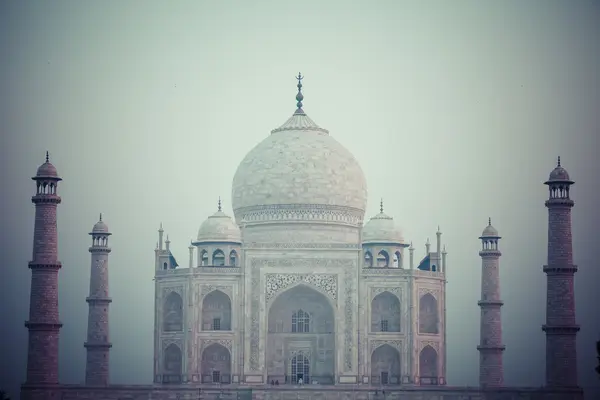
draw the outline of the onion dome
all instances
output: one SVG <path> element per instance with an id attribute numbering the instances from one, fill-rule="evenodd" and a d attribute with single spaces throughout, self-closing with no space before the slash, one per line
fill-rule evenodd
<path id="1" fill-rule="evenodd" d="M 310 220 L 318 220 L 314 213 L 326 210 L 330 213 L 349 213 L 356 216 L 357 224 L 361 224 L 366 206 L 367 188 L 365 176 L 358 162 L 350 152 L 330 135 L 328 131 L 318 126 L 302 109 L 303 96 L 301 92 L 303 76 L 298 75 L 298 82 L 297 108 L 293 115 L 280 127 L 271 131 L 271 135 L 261 142 L 248 153 L 239 165 L 233 180 L 232 191 L 232 204 L 237 223 L 248 222 L 247 215 L 267 216 L 273 214 L 274 209 L 290 209 L 295 216 L 295 221 Z M 275 219 L 274 223 L 282 223 L 290 218 L 284 213 L 279 220 Z M 337 223 L 333 218 L 327 223 Z"/>
<path id="2" fill-rule="evenodd" d="M 389 216 L 383 212 L 383 202 L 380 203 L 380 213 L 371 218 L 364 226 L 362 232 L 362 244 L 373 243 L 385 243 L 404 244 L 404 239 L 401 230 L 396 225 L 392 217 Z"/>
<path id="3" fill-rule="evenodd" d="M 220 199 L 219 197 L 218 211 L 206 219 L 201 225 L 199 229 L 197 240 L 194 244 L 198 244 L 204 242 L 220 242 L 241 243 L 241 232 L 238 226 L 231 217 L 222 212 Z"/>

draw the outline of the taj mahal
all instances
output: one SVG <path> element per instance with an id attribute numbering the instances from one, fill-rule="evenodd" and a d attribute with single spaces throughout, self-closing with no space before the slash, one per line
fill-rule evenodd
<path id="1" fill-rule="evenodd" d="M 36 191 L 32 199 L 36 207 L 31 283 L 27 375 L 21 394 L 23 399 L 183 399 L 214 398 L 286 400 L 303 399 L 544 399 L 583 399 L 577 380 L 576 336 L 579 328 L 575 320 L 573 280 L 577 269 L 572 260 L 570 177 L 559 161 L 544 184 L 548 186 L 548 261 L 542 268 L 547 277 L 547 316 L 539 338 L 546 338 L 546 385 L 541 388 L 511 388 L 504 384 L 500 278 L 501 237 L 490 221 L 482 221 L 482 231 L 472 233 L 481 243 L 480 344 L 479 388 L 454 387 L 447 384 L 446 335 L 446 285 L 447 253 L 439 227 L 424 247 L 416 249 L 381 204 L 377 215 L 365 215 L 367 203 L 367 182 L 361 167 L 351 153 L 303 111 L 302 75 L 297 75 L 296 111 L 246 154 L 234 175 L 230 200 L 234 216 L 223 213 L 220 197 L 215 212 L 200 225 L 196 239 L 190 243 L 188 265 L 179 265 L 171 251 L 169 238 L 160 222 L 155 252 L 154 345 L 154 374 L 149 385 L 118 385 L 109 383 L 110 350 L 109 310 L 112 305 L 108 281 L 110 246 L 126 246 L 116 232 L 114 238 L 102 215 L 90 231 L 91 274 L 87 301 L 89 307 L 85 385 L 60 384 L 58 377 L 58 342 L 61 325 L 58 306 L 59 262 L 57 251 L 57 219 L 59 174 L 48 156 L 35 175 Z"/>

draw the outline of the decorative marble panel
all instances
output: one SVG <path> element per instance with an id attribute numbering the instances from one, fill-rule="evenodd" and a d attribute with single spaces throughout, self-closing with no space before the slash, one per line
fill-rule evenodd
<path id="1" fill-rule="evenodd" d="M 397 296 L 400 301 L 401 299 L 401 288 L 397 286 L 393 287 L 372 287 L 371 290 L 371 301 L 379 294 L 385 292 L 389 292 Z"/>
<path id="2" fill-rule="evenodd" d="M 354 268 L 346 268 L 345 273 L 345 321 L 344 344 L 345 348 L 344 359 L 344 369 L 346 373 L 352 371 L 353 362 L 352 362 L 354 346 L 353 335 L 354 298 L 355 297 L 356 288 L 354 288 Z"/>
<path id="3" fill-rule="evenodd" d="M 221 345 L 226 348 L 227 348 L 231 355 L 232 349 L 232 340 L 228 339 L 203 339 L 201 340 L 200 341 L 200 354 L 202 354 L 203 350 L 213 344 L 217 344 Z"/>
<path id="4" fill-rule="evenodd" d="M 370 354 L 371 354 L 379 347 L 386 344 L 396 349 L 397 349 L 400 354 L 403 354 L 402 344 L 402 340 L 371 340 L 369 344 L 370 344 L 369 350 Z"/>
<path id="5" fill-rule="evenodd" d="M 292 285 L 301 282 L 309 284 L 325 294 L 333 300 L 337 300 L 337 275 L 333 274 L 265 274 L 266 286 L 266 301 L 268 303 L 280 292 Z"/>
<path id="6" fill-rule="evenodd" d="M 431 346 L 439 355 L 439 351 L 440 345 L 438 341 L 434 341 L 427 340 L 423 341 L 420 341 L 419 344 L 419 352 L 420 352 L 427 346 Z"/>
<path id="7" fill-rule="evenodd" d="M 418 292 L 418 298 L 420 299 L 423 295 L 427 294 L 431 294 L 435 299 L 439 301 L 439 297 L 440 291 L 439 289 L 430 288 L 426 287 L 419 287 Z"/>
<path id="8" fill-rule="evenodd" d="M 250 243 L 244 243 L 244 248 L 250 248 L 259 249 L 263 248 L 274 249 L 360 249 L 362 245 L 351 243 L 294 243 L 290 242 L 280 243 L 259 243 L 254 242 Z"/>
<path id="9" fill-rule="evenodd" d="M 172 292 L 174 292 L 181 296 L 183 300 L 183 294 L 184 288 L 183 290 L 183 285 L 178 285 L 176 286 L 163 286 L 162 289 L 162 297 L 164 298 Z"/>
<path id="10" fill-rule="evenodd" d="M 221 291 L 229 296 L 230 300 L 232 299 L 232 290 L 233 290 L 232 286 L 206 284 L 201 286 L 200 295 L 200 300 L 201 300 L 207 295 L 212 292 L 217 290 Z"/>
<path id="11" fill-rule="evenodd" d="M 165 338 L 163 339 L 162 340 L 162 348 L 163 352 L 169 345 L 174 344 L 178 346 L 182 351 L 183 347 L 183 339 L 181 338 Z"/>

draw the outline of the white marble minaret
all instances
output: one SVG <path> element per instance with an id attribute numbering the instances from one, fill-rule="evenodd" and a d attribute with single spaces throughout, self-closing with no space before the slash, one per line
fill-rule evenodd
<path id="1" fill-rule="evenodd" d="M 100 214 L 99 222 L 95 224 L 91 233 L 92 239 L 92 245 L 89 249 L 91 256 L 90 294 L 86 299 L 89 305 L 88 326 L 87 340 L 84 345 L 87 351 L 86 374 L 86 385 L 109 385 L 109 353 L 111 346 L 109 339 L 109 306 L 112 300 L 109 296 L 108 283 L 108 256 L 111 250 L 108 246 L 108 238 L 111 234 L 107 226 L 102 220 L 102 214 Z"/>
<path id="2" fill-rule="evenodd" d="M 480 364 L 479 381 L 481 387 L 496 387 L 503 386 L 503 352 L 505 348 L 502 342 L 501 308 L 503 304 L 500 295 L 499 260 L 501 253 L 498 247 L 500 237 L 497 230 L 491 224 L 491 218 L 480 238 L 482 242 L 482 249 L 479 253 L 482 259 L 481 299 L 478 303 L 481 309 L 480 344 L 477 348 L 480 353 Z"/>

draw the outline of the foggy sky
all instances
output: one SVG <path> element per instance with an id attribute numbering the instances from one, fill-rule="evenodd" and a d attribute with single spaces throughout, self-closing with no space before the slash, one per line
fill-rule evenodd
<path id="1" fill-rule="evenodd" d="M 246 153 L 294 113 L 297 71 L 303 74 L 304 111 L 355 155 L 367 176 L 369 196 L 367 219 L 378 212 L 379 200 L 416 247 L 415 260 L 423 258 L 427 237 L 435 244 L 435 229 L 440 225 L 448 252 L 447 319 L 448 384 L 477 386 L 481 260 L 479 236 L 490 216 L 501 237 L 501 273 L 506 385 L 543 385 L 546 340 L 540 326 L 545 322 L 545 274 L 547 237 L 546 180 L 559 154 L 572 179 L 574 258 L 580 269 L 576 275 L 579 373 L 581 386 L 597 386 L 595 342 L 600 336 L 597 283 L 600 279 L 597 256 L 600 196 L 597 153 L 600 128 L 600 8 L 597 3 L 580 1 L 418 2 L 274 1 L 270 2 L 34 1 L 3 1 L 0 6 L 0 175 L 3 188 L 0 239 L 2 244 L 0 386 L 15 395 L 25 378 L 29 292 L 34 210 L 30 197 L 35 193 L 32 177 L 48 151 L 63 180 L 58 189 L 63 201 L 58 210 L 61 321 L 60 376 L 63 383 L 83 383 L 84 377 L 90 262 L 90 231 L 101 211 L 111 231 L 110 275 L 111 372 L 112 383 L 151 383 L 153 372 L 153 296 L 154 250 L 160 221 L 172 241 L 171 248 L 180 265 L 187 266 L 187 247 L 203 220 L 216 211 L 218 195 L 229 215 L 232 176 Z"/>

